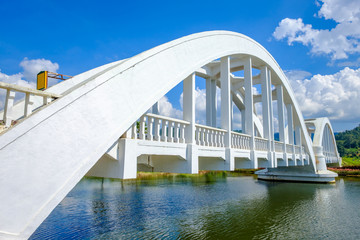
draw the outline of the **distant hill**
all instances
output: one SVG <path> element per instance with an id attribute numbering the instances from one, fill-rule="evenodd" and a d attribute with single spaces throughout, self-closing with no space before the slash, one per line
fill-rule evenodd
<path id="1" fill-rule="evenodd" d="M 359 126 L 351 130 L 346 130 L 346 131 L 335 134 L 336 141 L 339 153 L 342 157 L 360 157 L 360 123 Z"/>

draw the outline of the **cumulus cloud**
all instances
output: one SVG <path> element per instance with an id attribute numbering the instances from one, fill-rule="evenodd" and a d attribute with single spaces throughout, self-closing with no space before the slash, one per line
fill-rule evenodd
<path id="1" fill-rule="evenodd" d="M 42 71 L 58 72 L 59 67 L 58 63 L 53 63 L 49 60 L 43 59 L 37 59 L 29 60 L 28 58 L 24 58 L 20 63 L 20 65 L 23 69 L 23 76 L 28 82 L 36 81 L 36 77 L 39 72 Z"/>
<path id="2" fill-rule="evenodd" d="M 360 68 L 356 69 L 351 69 L 347 67 L 342 70 L 332 75 L 322 75 L 318 74 L 313 76 L 310 78 L 299 78 L 299 75 L 293 75 L 291 71 L 287 71 L 286 73 L 289 79 L 297 100 L 300 104 L 300 107 L 305 117 L 328 117 L 334 120 L 356 120 L 360 119 L 360 109 L 357 104 L 360 103 Z"/>
<path id="3" fill-rule="evenodd" d="M 3 82 L 17 85 L 30 88 L 36 88 L 36 77 L 38 72 L 45 70 L 55 72 L 59 69 L 59 65 L 57 63 L 53 63 L 49 60 L 43 59 L 35 59 L 31 60 L 25 57 L 18 65 L 24 70 L 18 73 L 10 75 L 4 73 L 0 71 L 0 81 Z M 0 89 L 0 109 L 4 108 L 4 103 L 6 91 Z M 23 95 L 17 94 L 15 100 L 19 100 Z M 48 83 L 51 85 L 57 81 L 55 80 Z"/>
<path id="4" fill-rule="evenodd" d="M 327 29 L 314 29 L 311 24 L 305 24 L 301 18 L 295 19 L 288 18 L 282 19 L 273 34 L 274 38 L 278 40 L 286 39 L 289 45 L 293 45 L 294 41 L 310 47 L 312 54 L 326 54 L 331 56 L 332 60 L 344 59 L 348 58 L 348 54 L 360 53 L 360 5 L 358 4 L 358 0 L 320 0 L 323 4 L 318 12 L 318 16 L 328 20 L 333 20 L 337 23 L 335 27 L 329 30 Z"/>
<path id="5" fill-rule="evenodd" d="M 175 118 L 182 119 L 183 113 L 182 115 L 182 111 L 173 107 L 172 102 L 171 104 L 166 96 L 164 96 L 159 100 L 158 105 L 159 103 L 159 113 L 160 115 Z"/>

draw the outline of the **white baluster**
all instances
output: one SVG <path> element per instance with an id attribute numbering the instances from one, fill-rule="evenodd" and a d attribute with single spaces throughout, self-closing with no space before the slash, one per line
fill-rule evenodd
<path id="1" fill-rule="evenodd" d="M 161 137 L 162 141 L 167 142 L 167 129 L 168 121 L 164 120 L 162 120 L 162 131 L 161 135 L 162 135 Z"/>
<path id="2" fill-rule="evenodd" d="M 33 109 L 33 105 L 34 101 L 33 102 L 33 97 L 30 93 L 26 93 L 25 99 L 24 116 L 27 117 L 32 113 Z"/>
<path id="3" fill-rule="evenodd" d="M 155 125 L 154 128 L 154 140 L 156 141 L 160 141 L 160 120 L 159 118 L 155 118 L 154 125 Z"/>
<path id="4" fill-rule="evenodd" d="M 180 127 L 180 141 L 181 143 L 185 143 L 185 131 L 186 125 L 185 124 L 181 124 Z"/>
<path id="5" fill-rule="evenodd" d="M 179 143 L 179 123 L 174 122 L 174 142 Z"/>
<path id="6" fill-rule="evenodd" d="M 148 119 L 148 126 L 147 139 L 151 141 L 153 140 L 153 117 L 147 117 Z"/>
<path id="7" fill-rule="evenodd" d="M 146 116 L 143 115 L 140 119 L 140 128 L 139 139 L 144 140 L 146 135 L 145 134 L 146 120 Z"/>
<path id="8" fill-rule="evenodd" d="M 173 128 L 174 130 L 173 125 L 173 121 L 169 121 L 168 128 L 168 142 L 172 142 L 174 141 L 173 134 Z"/>
<path id="9" fill-rule="evenodd" d="M 4 122 L 6 127 L 8 127 L 11 125 L 12 119 L 13 121 L 11 114 L 12 116 L 12 110 L 14 102 L 15 96 L 15 92 L 8 89 L 7 92 L 6 97 L 4 110 L 3 119 Z"/>
<path id="10" fill-rule="evenodd" d="M 135 120 L 135 122 L 132 126 L 132 137 L 131 135 L 132 139 L 137 139 L 137 123 Z"/>

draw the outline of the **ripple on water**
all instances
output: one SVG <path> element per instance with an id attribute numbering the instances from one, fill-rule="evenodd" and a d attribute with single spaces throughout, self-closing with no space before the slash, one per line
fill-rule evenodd
<path id="1" fill-rule="evenodd" d="M 219 179 L 210 183 L 186 181 L 153 180 L 128 183 L 116 181 L 105 181 L 102 185 L 101 180 L 85 179 L 80 182 L 56 208 L 31 237 L 31 239 L 212 239 L 358 239 L 360 232 L 358 225 L 360 221 L 360 181 L 349 181 L 341 179 L 334 185 L 291 183 L 277 183 L 256 181 L 253 177 L 229 177 Z"/>

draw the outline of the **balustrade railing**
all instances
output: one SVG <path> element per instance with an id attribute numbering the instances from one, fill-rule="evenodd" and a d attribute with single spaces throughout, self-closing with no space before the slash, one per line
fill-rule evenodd
<path id="1" fill-rule="evenodd" d="M 231 134 L 232 148 L 243 149 L 250 150 L 250 142 L 251 138 L 250 135 L 242 134 L 243 133 L 232 132 Z"/>
<path id="2" fill-rule="evenodd" d="M 216 128 L 197 124 L 195 126 L 195 138 L 196 144 L 202 146 L 223 147 L 225 146 L 224 139 L 225 133 L 226 135 L 226 130 Z"/>
<path id="3" fill-rule="evenodd" d="M 293 145 L 289 144 L 286 144 L 286 153 L 293 153 Z"/>
<path id="4" fill-rule="evenodd" d="M 268 151 L 268 140 L 266 139 L 261 138 L 257 137 L 255 137 L 255 150 L 262 151 Z"/>
<path id="5" fill-rule="evenodd" d="M 126 134 L 126 137 L 134 139 L 164 142 L 181 143 L 185 143 L 185 128 L 191 124 L 186 121 L 162 116 L 154 114 L 148 113 L 142 116 L 139 121 L 135 122 Z M 195 124 L 195 143 L 200 146 L 219 147 L 225 147 L 225 135 L 227 131 L 222 129 L 207 126 L 198 124 Z M 252 136 L 236 132 L 231 132 L 231 147 L 237 149 L 251 150 L 250 144 Z M 269 151 L 268 146 L 268 139 L 257 137 L 255 137 L 255 151 Z M 293 153 L 293 148 L 296 154 L 302 153 L 306 155 L 304 146 L 294 146 L 290 144 L 286 144 L 286 153 Z M 274 141 L 275 149 L 276 152 L 283 152 L 284 142 Z M 336 157 L 334 153 L 324 151 L 324 155 L 330 158 L 332 157 Z"/>
<path id="6" fill-rule="evenodd" d="M 283 143 L 281 142 L 275 141 L 275 152 L 283 152 Z"/>
<path id="7" fill-rule="evenodd" d="M 132 125 L 131 130 L 131 138 L 136 139 L 162 142 L 166 142 L 185 143 L 185 129 L 189 122 L 177 119 L 162 116 L 154 114 L 149 113 L 144 115 L 140 118 L 139 125 L 137 121 Z"/>
<path id="8" fill-rule="evenodd" d="M 46 105 L 55 99 L 61 97 L 61 95 L 57 94 L 50 93 L 29 88 L 20 86 L 14 84 L 10 84 L 2 82 L 0 82 L 0 89 L 5 89 L 6 91 L 5 104 L 3 114 L 3 121 L 6 127 L 10 126 L 13 120 L 17 120 L 12 115 L 12 109 L 14 105 L 15 96 L 17 92 L 24 93 L 25 95 L 24 108 L 23 117 L 27 117 L 32 113 L 34 109 L 33 105 L 34 101 L 33 100 L 34 96 L 38 96 L 43 98 L 43 105 Z"/>

